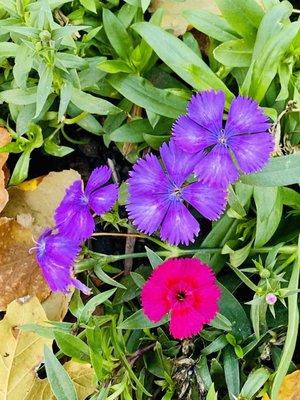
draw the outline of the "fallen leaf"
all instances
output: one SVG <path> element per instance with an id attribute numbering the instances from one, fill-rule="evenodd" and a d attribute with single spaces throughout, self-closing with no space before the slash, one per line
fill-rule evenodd
<path id="1" fill-rule="evenodd" d="M 18 186 L 9 188 L 10 199 L 2 213 L 4 217 L 0 219 L 0 310 L 5 310 L 7 305 L 16 298 L 28 295 L 36 295 L 43 303 L 49 320 L 62 320 L 67 313 L 70 297 L 59 293 L 50 294 L 50 290 L 43 278 L 39 267 L 36 263 L 34 254 L 30 254 L 30 249 L 35 246 L 33 238 L 37 238 L 45 227 L 54 225 L 53 216 L 56 208 L 65 194 L 65 189 L 81 176 L 73 170 L 59 172 L 52 172 L 46 176 L 27 181 Z"/>
<path id="2" fill-rule="evenodd" d="M 5 165 L 8 157 L 8 153 L 0 153 L 0 213 L 8 202 L 8 193 L 6 189 L 5 188 L 6 184 L 5 175 Z M 7 144 L 11 141 L 11 137 L 9 133 L 5 128 L 1 127 L 0 128 L 0 147 L 2 147 Z"/>
<path id="3" fill-rule="evenodd" d="M 176 0 L 152 0 L 149 10 L 151 12 L 155 12 L 158 8 L 162 8 L 164 11 L 162 22 L 162 27 L 168 29 L 172 29 L 177 37 L 185 33 L 188 27 L 188 23 L 186 19 L 182 16 L 182 12 L 189 9 L 196 10 L 204 10 L 209 11 L 213 13 L 220 13 L 216 5 L 213 1 L 209 0 L 182 0 L 184 1 Z"/>
<path id="4" fill-rule="evenodd" d="M 0 374 L 0 400 L 24 400 L 29 392 L 37 378 L 35 372 L 37 368 L 43 360 L 43 351 L 44 345 L 51 346 L 52 340 L 47 338 L 41 337 L 32 332 L 23 332 L 18 328 L 22 325 L 30 323 L 37 323 L 41 325 L 45 325 L 46 317 L 45 313 L 36 296 L 17 300 L 8 305 L 6 314 L 0 324 L 0 355 L 1 359 Z"/>
<path id="5" fill-rule="evenodd" d="M 18 186 L 14 187 L 8 189 L 10 201 L 5 208 L 2 213 L 3 216 L 14 218 L 21 215 L 30 215 L 33 219 L 33 223 L 32 228 L 35 235 L 39 235 L 44 228 L 54 224 L 53 216 L 55 210 L 61 201 L 65 194 L 65 190 L 76 180 L 81 179 L 79 173 L 74 170 L 67 170 L 59 172 L 51 172 L 46 176 L 27 181 Z"/>
<path id="6" fill-rule="evenodd" d="M 286 376 L 284 379 L 279 392 L 277 400 L 300 400 L 300 370 L 298 370 Z"/>
<path id="7" fill-rule="evenodd" d="M 64 318 L 68 311 L 68 307 L 74 290 L 70 290 L 70 292 L 66 295 L 62 293 L 58 292 L 51 292 L 50 296 L 46 298 L 46 299 L 42 304 L 47 316 L 48 321 L 62 321 Z"/>
<path id="8" fill-rule="evenodd" d="M 15 299 L 29 295 L 36 295 L 41 302 L 49 296 L 50 290 L 43 278 L 39 267 L 36 263 L 34 254 L 30 254 L 29 249 L 34 246 L 32 231 L 28 228 L 21 225 L 13 219 L 4 217 L 0 219 L 0 311 L 5 310 L 8 304 Z"/>
<path id="9" fill-rule="evenodd" d="M 90 364 L 83 364 L 75 362 L 71 360 L 63 365 L 73 382 L 77 393 L 78 400 L 85 400 L 89 396 L 95 392 L 97 386 L 96 381 L 94 370 Z M 55 398 L 51 391 L 49 383 L 47 379 L 36 379 L 32 387 L 30 392 L 24 400 L 55 400 Z"/>
<path id="10" fill-rule="evenodd" d="M 188 23 L 186 19 L 182 16 L 182 12 L 186 10 L 203 10 L 211 12 L 217 14 L 221 14 L 215 2 L 211 0 L 152 0 L 149 9 L 150 12 L 155 12 L 158 8 L 162 8 L 164 11 L 162 22 L 162 27 L 166 29 L 171 29 L 174 31 L 174 35 L 178 36 L 183 34 L 187 31 L 188 27 Z M 256 0 L 260 5 L 264 7 L 263 0 Z"/>

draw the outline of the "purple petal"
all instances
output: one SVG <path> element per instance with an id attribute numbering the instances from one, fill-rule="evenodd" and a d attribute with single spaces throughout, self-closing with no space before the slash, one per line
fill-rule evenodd
<path id="1" fill-rule="evenodd" d="M 91 292 L 90 288 L 85 285 L 77 279 L 75 278 L 73 278 L 72 281 L 72 285 L 80 291 L 82 291 L 84 294 L 89 295 Z"/>
<path id="2" fill-rule="evenodd" d="M 108 182 L 108 181 L 111 177 L 112 172 L 110 168 L 106 166 L 102 166 L 93 170 L 91 174 L 87 183 L 85 192 L 88 194 L 97 189 L 98 189 L 106 183 Z"/>
<path id="3" fill-rule="evenodd" d="M 172 182 L 179 186 L 191 175 L 199 157 L 198 155 L 192 155 L 182 150 L 172 141 L 168 144 L 164 143 L 160 149 L 160 153 L 168 174 Z"/>
<path id="4" fill-rule="evenodd" d="M 165 188 L 169 186 L 169 182 L 159 162 L 157 157 L 152 154 L 148 154 L 145 158 L 139 159 L 133 167 L 133 169 L 130 173 L 130 177 L 128 181 L 129 185 L 129 194 L 131 195 L 137 193 L 152 193 L 154 194 L 163 190 L 166 191 Z"/>
<path id="5" fill-rule="evenodd" d="M 196 166 L 195 169 L 195 173 L 197 174 L 199 181 L 208 184 L 212 186 L 219 186 L 225 188 L 231 183 L 235 182 L 239 176 L 237 169 L 234 164 L 228 149 L 222 145 L 217 145 L 207 154 L 203 156 Z"/>
<path id="6" fill-rule="evenodd" d="M 116 201 L 118 197 L 118 185 L 114 184 L 111 184 L 96 190 L 89 195 L 89 205 L 92 210 L 98 215 L 100 215 L 104 214 L 110 210 L 116 202 Z"/>
<path id="7" fill-rule="evenodd" d="M 194 242 L 194 238 L 199 234 L 200 228 L 199 224 L 197 221 L 188 210 L 186 206 L 180 201 L 173 201 L 170 205 L 166 215 L 162 223 L 160 235 L 162 239 L 167 241 L 172 245 L 177 245 L 180 243 L 187 245 L 191 242 Z"/>
<path id="8" fill-rule="evenodd" d="M 189 153 L 196 153 L 203 150 L 217 142 L 216 135 L 212 133 L 195 122 L 189 117 L 189 116 L 185 115 L 178 118 L 173 126 L 173 137 L 176 144 L 179 147 L 183 150 Z"/>
<path id="9" fill-rule="evenodd" d="M 167 211 L 168 207 L 168 203 L 165 199 L 165 196 L 157 194 L 150 194 L 145 192 L 140 194 L 136 193 L 129 198 L 129 204 L 126 205 L 126 209 L 129 215 L 129 218 L 133 220 L 134 225 L 141 231 L 148 234 L 153 234 L 159 227 Z"/>
<path id="10" fill-rule="evenodd" d="M 95 229 L 95 224 L 92 216 L 89 210 L 88 200 L 86 196 L 84 195 L 82 187 L 82 181 L 75 181 L 67 190 L 64 198 L 56 210 L 55 217 L 56 226 L 61 234 L 68 237 L 76 242 L 80 242 L 90 237 Z"/>
<path id="11" fill-rule="evenodd" d="M 232 150 L 238 163 L 240 168 L 243 172 L 247 174 L 256 172 L 261 170 L 265 166 L 269 159 L 271 154 L 274 149 L 274 140 L 271 134 L 264 132 L 262 133 L 232 136 L 228 141 L 228 144 Z"/>
<path id="12" fill-rule="evenodd" d="M 222 127 L 223 115 L 224 111 L 225 99 L 225 93 L 221 91 L 216 92 L 212 90 L 207 91 L 203 91 L 193 96 L 188 105 L 188 113 L 189 117 L 204 128 L 213 133 L 218 132 Z"/>
<path id="13" fill-rule="evenodd" d="M 39 238 L 38 243 L 36 257 L 38 264 L 39 264 L 44 277 L 52 291 L 68 292 L 70 286 L 74 285 L 75 278 L 72 277 L 73 271 L 72 271 L 74 262 L 80 251 L 80 246 L 64 236 L 51 234 L 51 230 L 47 229 Z M 88 288 L 85 287 L 86 292 Z"/>
<path id="14" fill-rule="evenodd" d="M 212 187 L 205 185 L 202 183 L 197 182 L 191 184 L 183 189 L 183 198 L 202 214 L 205 217 L 211 220 L 215 220 L 219 218 L 226 206 L 227 193 L 224 189 L 220 188 Z"/>
<path id="15" fill-rule="evenodd" d="M 269 122 L 267 117 L 259 106 L 257 102 L 251 99 L 239 96 L 233 100 L 231 104 L 225 129 L 226 134 L 227 138 L 234 135 L 261 132 L 266 132 L 271 126 Z"/>

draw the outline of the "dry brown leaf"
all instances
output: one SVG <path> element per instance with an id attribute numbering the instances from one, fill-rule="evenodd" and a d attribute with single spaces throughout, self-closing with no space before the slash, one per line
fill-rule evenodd
<path id="1" fill-rule="evenodd" d="M 0 218 L 0 310 L 5 310 L 7 305 L 16 298 L 28 295 L 36 295 L 41 302 L 47 299 L 45 307 L 49 320 L 61 320 L 66 315 L 70 298 L 60 294 L 54 294 L 49 297 L 51 291 L 43 278 L 39 268 L 35 261 L 35 256 L 28 251 L 35 246 L 33 236 L 38 236 L 45 227 L 53 225 L 53 216 L 55 209 L 63 198 L 66 188 L 81 176 L 73 170 L 59 172 L 52 172 L 47 176 L 29 181 L 9 189 L 10 200 L 2 213 L 4 217 Z"/>
<path id="2" fill-rule="evenodd" d="M 67 313 L 68 311 L 69 302 L 70 302 L 74 290 L 71 289 L 69 293 L 66 295 L 62 293 L 58 292 L 52 292 L 48 298 L 44 301 L 43 301 L 42 305 L 46 313 L 47 317 L 49 321 L 62 321 Z"/>
<path id="3" fill-rule="evenodd" d="M 173 30 L 175 35 L 177 36 L 181 35 L 186 32 L 188 27 L 188 23 L 186 19 L 182 16 L 182 12 L 189 9 L 196 10 L 204 10 L 209 11 L 215 13 L 219 12 L 217 7 L 213 0 L 186 0 L 182 1 L 174 0 L 152 0 L 150 7 L 150 12 L 155 12 L 158 8 L 162 8 L 164 11 L 162 22 L 162 27 Z"/>
<path id="4" fill-rule="evenodd" d="M 5 310 L 8 304 L 15 299 L 29 295 L 36 295 L 41 302 L 48 297 L 50 293 L 50 289 L 44 280 L 41 274 L 40 269 L 36 263 L 34 254 L 29 254 L 29 249 L 34 246 L 32 235 L 32 231 L 28 228 L 21 225 L 13 219 L 3 217 L 0 220 L 0 311 Z"/>
<path id="5" fill-rule="evenodd" d="M 8 202 L 8 193 L 6 189 L 5 188 L 6 184 L 5 179 L 5 174 L 4 170 L 6 161 L 7 161 L 8 155 L 7 153 L 0 153 L 0 213 Z M 9 133 L 5 128 L 1 127 L 0 128 L 0 147 L 2 147 L 7 144 L 11 141 L 11 137 Z"/>
<path id="6" fill-rule="evenodd" d="M 90 364 L 83 364 L 75 362 L 71 360 L 63 365 L 73 382 L 77 393 L 78 400 L 85 400 L 89 396 L 95 392 L 97 386 L 94 371 Z M 55 398 L 51 391 L 49 383 L 47 379 L 41 380 L 37 378 L 30 392 L 24 400 L 55 400 Z"/>
<path id="7" fill-rule="evenodd" d="M 64 196 L 66 188 L 72 184 L 76 180 L 81 179 L 79 173 L 74 170 L 66 170 L 59 172 L 50 172 L 47 176 L 35 179 L 25 182 L 18 186 L 14 187 L 8 189 L 10 200 L 2 213 L 3 216 L 15 218 L 19 215 L 30 215 L 33 219 L 33 231 L 35 235 L 39 235 L 44 228 L 54 224 L 53 218 L 54 212 Z"/>
<path id="8" fill-rule="evenodd" d="M 162 27 L 167 29 L 171 29 L 174 31 L 174 35 L 178 36 L 183 34 L 187 31 L 188 27 L 188 23 L 186 19 L 182 16 L 182 12 L 186 10 L 203 10 L 218 14 L 221 13 L 220 12 L 214 0 L 152 0 L 149 10 L 151 12 L 155 12 L 158 8 L 162 8 L 164 11 L 162 22 Z M 257 0 L 260 5 L 264 7 L 263 0 Z"/>
<path id="9" fill-rule="evenodd" d="M 45 312 L 36 297 L 14 300 L 7 308 L 7 312 L 4 318 L 0 323 L 0 355 L 1 359 L 0 372 L 0 400 L 24 400 L 31 389 L 36 379 L 36 369 L 43 360 L 43 349 L 45 345 L 51 346 L 52 340 L 47 338 L 41 337 L 32 332 L 24 332 L 18 329 L 22 325 L 30 323 L 37 323 L 41 325 L 45 325 L 46 317 Z"/>
<path id="10" fill-rule="evenodd" d="M 281 386 L 278 397 L 278 400 L 300 400 L 300 370 L 298 370 L 290 374 L 285 377 Z"/>

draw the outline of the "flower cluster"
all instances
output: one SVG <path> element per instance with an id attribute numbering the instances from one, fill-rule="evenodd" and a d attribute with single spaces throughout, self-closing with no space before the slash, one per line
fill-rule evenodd
<path id="1" fill-rule="evenodd" d="M 178 118 L 173 127 L 173 137 L 169 145 L 163 144 L 160 150 L 162 166 L 155 155 L 149 155 L 138 161 L 130 175 L 129 182 L 129 195 L 127 210 L 134 224 L 140 231 L 151 234 L 160 228 L 160 237 L 172 245 L 185 244 L 192 242 L 200 230 L 199 224 L 188 209 L 188 204 L 206 218 L 213 220 L 218 218 L 224 210 L 226 203 L 227 186 L 238 179 L 240 172 L 247 174 L 260 171 L 267 162 L 274 147 L 273 137 L 268 131 L 270 125 L 266 116 L 254 100 L 240 96 L 233 100 L 227 118 L 226 125 L 223 124 L 223 118 L 225 102 L 225 96 L 224 92 L 204 91 L 193 96 L 187 107 L 187 115 L 183 115 Z"/>
<path id="2" fill-rule="evenodd" d="M 70 286 L 74 286 L 85 293 L 89 294 L 89 288 L 73 277 L 73 264 L 80 251 L 81 242 L 91 237 L 95 229 L 95 224 L 91 210 L 97 215 L 101 215 L 109 211 L 117 200 L 118 192 L 118 186 L 115 184 L 107 184 L 111 176 L 111 171 L 106 165 L 96 169 L 92 172 L 85 189 L 82 180 L 77 180 L 68 188 L 62 201 L 56 210 L 55 215 L 55 228 L 51 229 L 47 228 L 39 238 L 37 245 L 36 258 L 45 279 L 48 283 L 51 290 L 56 291 L 67 292 Z"/>
<path id="3" fill-rule="evenodd" d="M 157 323 L 167 314 L 170 313 L 170 331 L 173 337 L 177 339 L 184 339 L 193 336 L 203 329 L 203 325 L 213 320 L 218 310 L 218 301 L 220 297 L 220 290 L 217 285 L 215 277 L 210 267 L 199 260 L 195 258 L 184 258 L 182 259 L 169 259 L 156 268 L 153 272 L 150 278 L 143 287 L 141 296 L 143 311 L 150 320 Z"/>

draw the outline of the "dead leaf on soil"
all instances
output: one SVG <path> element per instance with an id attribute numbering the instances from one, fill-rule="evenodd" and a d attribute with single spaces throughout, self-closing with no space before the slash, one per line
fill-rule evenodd
<path id="1" fill-rule="evenodd" d="M 0 153 L 0 213 L 8 202 L 8 193 L 6 189 L 5 188 L 6 184 L 5 173 L 5 164 L 7 160 L 9 154 L 5 153 Z M 9 133 L 5 128 L 1 127 L 0 128 L 0 147 L 2 147 L 7 144 L 11 141 L 11 137 Z"/>
<path id="2" fill-rule="evenodd" d="M 162 8 L 164 11 L 162 22 L 162 27 L 167 29 L 171 29 L 174 31 L 174 35 L 178 36 L 183 34 L 187 31 L 188 27 L 188 23 L 184 17 L 182 16 L 182 12 L 186 10 L 203 10 L 211 12 L 217 14 L 221 14 L 214 0 L 152 0 L 149 9 L 150 12 L 155 12 L 158 8 Z M 263 0 L 257 0 L 260 5 L 263 6 Z"/>
<path id="3" fill-rule="evenodd" d="M 44 228 L 54 224 L 53 216 L 55 210 L 61 201 L 65 194 L 65 190 L 76 180 L 81 179 L 80 174 L 74 170 L 65 170 L 60 172 L 51 172 L 46 176 L 27 181 L 17 186 L 8 189 L 10 200 L 2 213 L 3 216 L 14 218 L 21 215 L 30 215 L 33 219 L 33 231 L 35 235 L 39 235 Z"/>
<path id="4" fill-rule="evenodd" d="M 45 309 L 49 320 L 62 320 L 67 312 L 70 297 L 62 294 L 53 293 L 49 298 L 50 290 L 43 278 L 39 267 L 35 261 L 35 256 L 28 251 L 35 246 L 33 236 L 38 237 L 44 228 L 53 224 L 53 216 L 55 209 L 63 198 L 66 188 L 81 176 L 75 171 L 52 172 L 43 178 L 38 178 L 9 189 L 10 200 L 2 213 L 5 217 L 0 218 L 0 310 L 5 310 L 7 305 L 16 298 L 28 295 L 35 295 L 43 302 L 46 298 Z"/>
<path id="5" fill-rule="evenodd" d="M 47 319 L 44 311 L 37 298 L 33 297 L 13 301 L 12 303 L 8 305 L 7 312 L 4 318 L 0 323 L 0 355 L 1 359 L 0 372 L 0 400 L 24 400 L 29 392 L 37 378 L 35 373 L 36 369 L 43 360 L 43 353 L 44 345 L 51 346 L 52 340 L 47 338 L 41 337 L 32 332 L 24 332 L 19 330 L 19 326 L 30 323 L 37 323 L 43 326 Z"/>
<path id="6" fill-rule="evenodd" d="M 85 400 L 89 396 L 95 392 L 97 386 L 96 381 L 94 370 L 90 364 L 83 364 L 75 362 L 71 360 L 63 365 L 73 382 L 77 393 L 78 400 Z M 47 379 L 41 380 L 37 378 L 30 392 L 24 400 L 55 400 L 55 398 L 51 391 L 49 383 Z"/>
<path id="7" fill-rule="evenodd" d="M 151 12 L 155 12 L 158 8 L 162 8 L 164 11 L 162 22 L 162 27 L 173 30 L 175 35 L 177 36 L 181 35 L 186 32 L 188 27 L 188 23 L 186 19 L 182 16 L 182 12 L 189 9 L 196 10 L 204 10 L 209 11 L 213 13 L 219 13 L 218 9 L 214 1 L 208 0 L 186 0 L 182 1 L 174 0 L 152 0 L 149 10 Z"/>
<path id="8" fill-rule="evenodd" d="M 39 267 L 36 263 L 34 254 L 29 254 L 29 249 L 34 246 L 32 232 L 29 228 L 23 226 L 13 219 L 3 218 L 0 219 L 0 311 L 6 310 L 7 305 L 15 299 L 29 295 L 36 295 L 41 302 L 48 297 L 50 293 L 50 289 L 42 277 Z"/>

